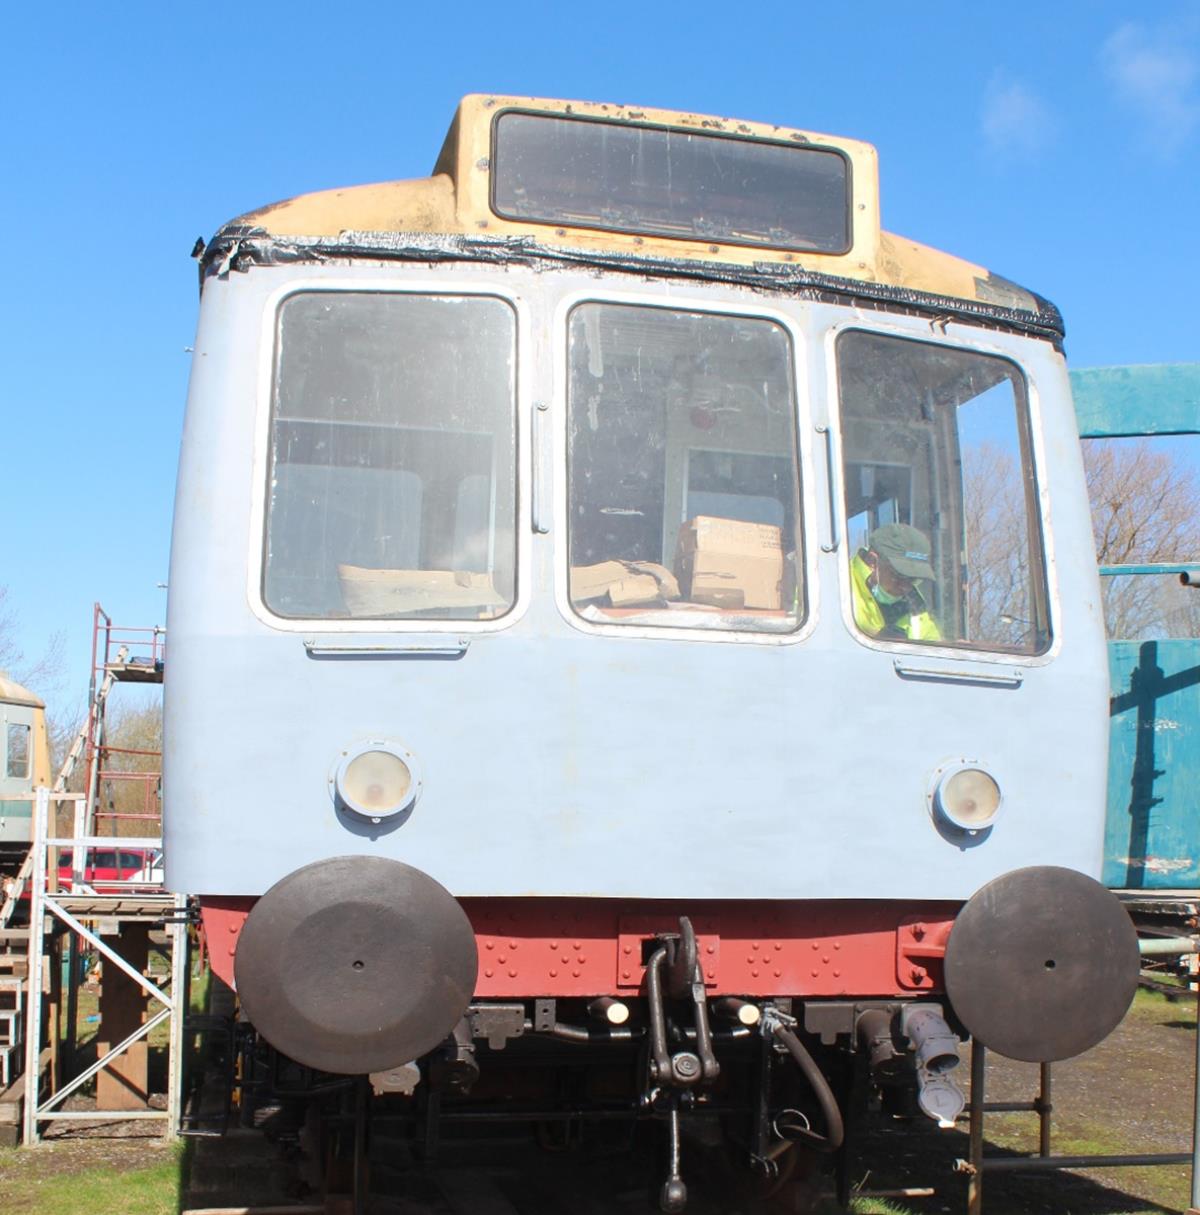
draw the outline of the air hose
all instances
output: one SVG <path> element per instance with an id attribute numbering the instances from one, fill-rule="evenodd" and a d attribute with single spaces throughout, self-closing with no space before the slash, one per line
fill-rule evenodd
<path id="1" fill-rule="evenodd" d="M 771 1018 L 771 1029 L 775 1037 L 782 1043 L 805 1077 L 817 1098 L 826 1127 L 825 1136 L 806 1128 L 789 1126 L 787 1138 L 805 1145 L 818 1152 L 831 1153 L 839 1149 L 844 1141 L 844 1124 L 840 1109 L 831 1087 L 807 1049 L 794 1031 L 776 1017 Z"/>

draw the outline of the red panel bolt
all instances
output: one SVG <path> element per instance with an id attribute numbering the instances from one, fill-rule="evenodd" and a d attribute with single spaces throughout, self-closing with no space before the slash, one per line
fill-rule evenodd
<path id="1" fill-rule="evenodd" d="M 716 948 L 714 944 L 709 944 L 706 949 L 706 952 L 710 955 L 715 954 Z"/>
<path id="2" fill-rule="evenodd" d="M 574 969 L 572 972 L 573 977 L 580 978 L 581 971 L 578 969 Z"/>
<path id="3" fill-rule="evenodd" d="M 628 956 L 632 954 L 632 945 L 626 944 L 623 948 L 624 955 Z"/>
<path id="4" fill-rule="evenodd" d="M 558 971 L 555 969 L 549 969 L 549 977 L 553 978 L 557 977 Z"/>
<path id="5" fill-rule="evenodd" d="M 622 973 L 622 978 L 628 980 L 632 973 L 628 970 L 624 970 Z M 553 974 L 556 972 L 550 972 Z"/>
<path id="6" fill-rule="evenodd" d="M 924 923 L 918 923 L 911 926 L 911 932 L 913 937 L 917 940 L 921 940 L 926 934 L 926 927 Z"/>
<path id="7" fill-rule="evenodd" d="M 775 969 L 773 973 L 776 978 L 780 977 L 782 973 L 780 969 Z"/>
<path id="8" fill-rule="evenodd" d="M 781 942 L 776 941 L 773 947 L 775 951 L 781 951 L 783 947 Z"/>
<path id="9" fill-rule="evenodd" d="M 490 940 L 486 942 L 485 947 L 488 951 L 494 950 L 494 942 Z"/>
<path id="10" fill-rule="evenodd" d="M 516 978 L 518 973 L 516 969 L 511 969 L 507 972 L 510 978 Z"/>
<path id="11" fill-rule="evenodd" d="M 493 971 L 490 969 L 485 969 L 485 977 L 490 978 L 493 976 Z"/>
<path id="12" fill-rule="evenodd" d="M 924 967 L 917 965 L 913 965 L 910 971 L 911 978 L 914 983 L 919 983 L 927 977 L 927 972 Z"/>
<path id="13" fill-rule="evenodd" d="M 504 964 L 506 961 L 506 955 L 502 954 L 497 956 L 497 960 L 500 964 Z"/>
<path id="14" fill-rule="evenodd" d="M 759 969 L 755 968 L 751 970 L 752 977 L 757 978 L 759 975 Z"/>
<path id="15" fill-rule="evenodd" d="M 842 972 L 838 969 L 834 969 L 833 974 L 835 978 L 840 978 Z"/>

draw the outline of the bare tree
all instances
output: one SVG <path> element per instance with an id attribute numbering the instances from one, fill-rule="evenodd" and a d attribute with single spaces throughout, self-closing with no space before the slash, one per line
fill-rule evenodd
<path id="1" fill-rule="evenodd" d="M 51 635 L 40 658 L 29 659 L 21 649 L 16 636 L 19 624 L 17 612 L 10 601 L 7 587 L 0 585 L 0 671 L 6 671 L 12 679 L 36 692 L 45 699 L 59 690 L 62 679 L 64 639 L 62 632 Z"/>
<path id="2" fill-rule="evenodd" d="M 1085 464 L 1098 563 L 1102 565 L 1144 564 L 1200 561 L 1200 479 L 1192 468 L 1146 440 L 1127 441 L 1091 440 L 1084 444 Z M 1134 576 L 1107 577 L 1103 580 L 1106 622 L 1110 637 L 1134 639 L 1197 634 L 1200 612 L 1195 592 L 1179 587 L 1176 577 Z"/>
<path id="3" fill-rule="evenodd" d="M 1083 446 L 1097 560 L 1100 565 L 1200 562 L 1200 478 L 1192 468 L 1146 440 L 1092 440 Z M 969 571 L 969 625 L 972 638 L 1003 642 L 1018 640 L 1013 631 L 1032 615 L 1028 602 L 1028 578 L 1021 572 L 1027 545 L 1021 476 L 1011 454 L 986 442 L 963 453 L 964 512 Z M 1110 638 L 1137 639 L 1200 635 L 1200 594 L 1179 586 L 1176 576 L 1130 575 L 1102 579 L 1106 624 Z"/>
<path id="4" fill-rule="evenodd" d="M 963 451 L 964 522 L 968 568 L 968 636 L 975 640 L 1019 646 L 1026 638 L 1033 612 L 1030 600 L 1030 579 L 1024 568 L 1028 542 L 1022 481 L 1012 455 L 1001 447 L 986 442 Z"/>

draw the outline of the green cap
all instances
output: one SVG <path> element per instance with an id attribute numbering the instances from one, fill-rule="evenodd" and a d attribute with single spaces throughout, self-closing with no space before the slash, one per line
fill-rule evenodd
<path id="1" fill-rule="evenodd" d="M 923 532 L 907 524 L 894 523 L 881 526 L 871 533 L 868 543 L 870 550 L 887 561 L 900 575 L 912 579 L 935 579 L 936 575 L 930 563 L 931 548 L 929 540 Z"/>

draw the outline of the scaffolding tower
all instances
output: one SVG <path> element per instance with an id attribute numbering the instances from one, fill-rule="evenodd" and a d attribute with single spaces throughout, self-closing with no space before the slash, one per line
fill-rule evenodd
<path id="1" fill-rule="evenodd" d="M 110 732 L 110 699 L 117 684 L 162 684 L 165 666 L 165 629 L 118 627 L 98 603 L 94 608 L 88 711 L 51 789 L 37 789 L 31 848 L 0 909 L 0 1141 L 36 1143 L 49 1122 L 162 1120 L 166 1138 L 175 1137 L 179 1123 L 183 1022 L 187 999 L 188 952 L 187 899 L 163 891 L 161 856 L 161 759 L 158 747 L 124 744 Z M 80 992 L 89 974 L 99 974 L 97 1060 L 79 1069 L 76 1045 Z M 149 1035 L 167 1023 L 166 1106 L 151 1107 L 149 1075 Z M 68 1101 L 95 1080 L 95 1103 Z M 16 924 L 28 911 L 28 926 Z"/>

